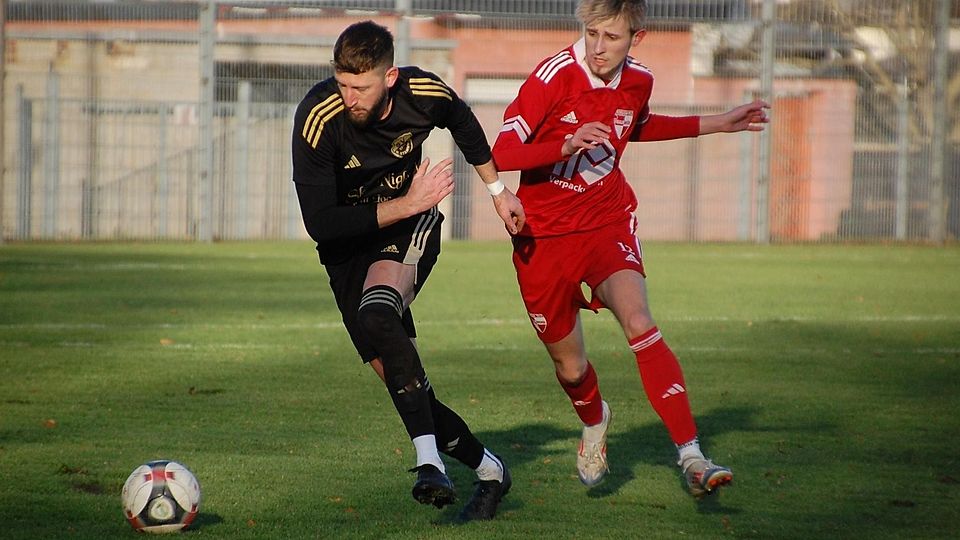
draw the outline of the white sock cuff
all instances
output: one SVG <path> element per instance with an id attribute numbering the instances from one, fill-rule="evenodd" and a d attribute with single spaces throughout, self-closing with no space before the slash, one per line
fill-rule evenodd
<path id="1" fill-rule="evenodd" d="M 678 465 L 686 459 L 690 457 L 697 457 L 702 459 L 703 455 L 699 445 L 699 441 L 697 437 L 683 444 L 676 445 L 678 452 Z"/>
<path id="2" fill-rule="evenodd" d="M 497 457 L 488 450 L 484 448 L 484 454 L 481 463 L 476 469 L 479 480 L 484 481 L 492 480 L 503 481 L 503 464 Z"/>
<path id="3" fill-rule="evenodd" d="M 437 448 L 435 434 L 420 435 L 412 440 L 417 456 L 416 467 L 427 464 L 431 464 L 437 467 L 440 471 L 445 473 L 445 467 L 441 459 Z"/>

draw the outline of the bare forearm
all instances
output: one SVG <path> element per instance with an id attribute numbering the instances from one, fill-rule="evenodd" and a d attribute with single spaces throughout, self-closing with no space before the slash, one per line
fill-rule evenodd
<path id="1" fill-rule="evenodd" d="M 485 163 L 474 166 L 477 172 L 485 184 L 490 184 L 495 182 L 499 179 L 497 169 L 492 159 Z"/>
<path id="2" fill-rule="evenodd" d="M 404 197 L 398 198 L 378 203 L 376 209 L 378 225 L 381 229 L 418 213 L 407 202 Z"/>
<path id="3" fill-rule="evenodd" d="M 727 131 L 727 123 L 724 114 L 717 114 L 713 115 L 704 115 L 700 116 L 699 135 L 704 135 Z"/>
<path id="4" fill-rule="evenodd" d="M 768 104 L 761 100 L 756 100 L 750 103 L 742 105 L 721 114 L 702 116 L 700 122 L 700 135 L 722 132 L 761 131 L 769 120 L 765 110 L 769 108 Z"/>

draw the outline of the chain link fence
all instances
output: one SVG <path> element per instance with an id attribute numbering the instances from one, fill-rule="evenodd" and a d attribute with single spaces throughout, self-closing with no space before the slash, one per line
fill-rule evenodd
<path id="1" fill-rule="evenodd" d="M 372 18 L 395 31 L 398 64 L 416 64 L 441 76 L 473 107 L 492 142 L 499 130 L 504 109 L 535 64 L 578 39 L 581 31 L 573 16 L 576 0 L 446 0 L 268 1 L 1 0 L 0 241 L 53 240 L 230 240 L 306 238 L 292 184 L 289 147 L 294 107 L 312 85 L 329 76 L 333 42 L 345 26 Z M 846 240 L 948 242 L 960 234 L 960 0 L 648 0 L 648 35 L 632 53 L 656 74 L 651 109 L 664 114 L 712 114 L 758 97 L 772 103 L 772 122 L 764 134 L 719 134 L 697 139 L 631 145 L 621 164 L 638 197 L 641 239 L 682 241 L 827 242 Z M 457 156 L 457 191 L 442 206 L 451 236 L 466 239 L 494 239 L 506 236 L 474 171 L 464 163 L 447 132 L 438 130 L 426 143 L 426 156 Z M 518 176 L 507 172 L 504 181 L 515 188 Z"/>

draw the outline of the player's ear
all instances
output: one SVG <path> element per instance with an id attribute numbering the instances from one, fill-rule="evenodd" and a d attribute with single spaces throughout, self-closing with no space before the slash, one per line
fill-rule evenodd
<path id="1" fill-rule="evenodd" d="M 387 69 L 385 75 L 385 79 L 387 88 L 392 88 L 396 82 L 398 78 L 399 74 L 399 70 L 396 66 L 392 66 Z"/>
<path id="2" fill-rule="evenodd" d="M 632 39 L 631 43 L 631 47 L 637 46 L 644 38 L 647 32 L 645 29 L 640 29 L 634 33 Z"/>

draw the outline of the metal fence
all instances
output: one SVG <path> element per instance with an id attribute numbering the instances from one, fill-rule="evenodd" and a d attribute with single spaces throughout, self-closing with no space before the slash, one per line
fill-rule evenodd
<path id="1" fill-rule="evenodd" d="M 501 125 L 503 109 L 536 63 L 579 38 L 572 0 L 492 0 L 268 1 L 0 0 L 0 89 L 0 240 L 186 239 L 209 240 L 305 238 L 291 178 L 289 145 L 294 106 L 313 84 L 329 76 L 332 45 L 344 26 L 370 17 L 395 30 L 398 64 L 416 64 L 438 74 L 472 105 L 492 142 Z M 960 229 L 960 0 L 649 0 L 648 36 L 632 53 L 657 76 L 651 106 L 663 114 L 713 114 L 759 96 L 772 103 L 772 123 L 763 134 L 719 134 L 697 139 L 632 145 L 621 163 L 639 199 L 640 236 L 646 240 L 796 242 L 848 240 L 955 241 Z M 475 173 L 461 159 L 457 165 L 457 191 L 443 206 L 452 236 L 476 240 L 506 236 Z M 426 143 L 430 157 L 459 156 L 447 132 L 438 131 Z M 502 175 L 515 187 L 517 174 Z"/>

